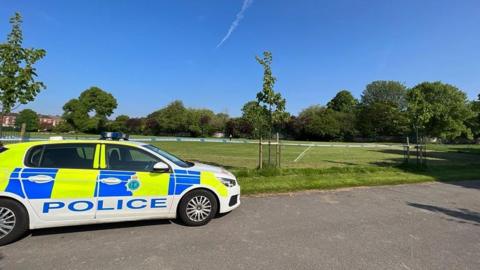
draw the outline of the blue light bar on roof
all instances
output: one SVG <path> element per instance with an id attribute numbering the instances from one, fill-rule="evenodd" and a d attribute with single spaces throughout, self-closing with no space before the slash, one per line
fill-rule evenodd
<path id="1" fill-rule="evenodd" d="M 109 140 L 118 141 L 123 140 L 127 141 L 129 139 L 129 135 L 128 134 L 124 134 L 120 132 L 102 132 L 101 135 L 101 139 L 104 140 Z"/>

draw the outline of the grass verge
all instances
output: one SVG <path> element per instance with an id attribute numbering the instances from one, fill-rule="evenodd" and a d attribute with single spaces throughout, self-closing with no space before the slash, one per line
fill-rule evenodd
<path id="1" fill-rule="evenodd" d="M 241 170 L 235 171 L 241 185 L 243 194 L 277 193 L 319 189 L 331 189 L 347 187 L 389 185 L 417 183 L 435 181 L 452 181 L 480 179 L 480 168 L 465 166 L 437 166 L 434 168 L 418 169 L 413 167 L 403 166 L 396 167 L 338 167 L 323 169 L 275 169 L 253 170 Z"/>

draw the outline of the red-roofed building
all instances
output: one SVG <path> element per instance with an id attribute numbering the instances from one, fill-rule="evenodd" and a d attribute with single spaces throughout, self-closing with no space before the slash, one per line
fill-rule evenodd
<path id="1" fill-rule="evenodd" d="M 11 113 L 13 114 L 8 114 L 4 116 L 3 117 L 2 122 L 2 126 L 5 127 L 14 127 L 15 125 L 17 114 Z"/>
<path id="2" fill-rule="evenodd" d="M 43 130 L 47 130 L 52 129 L 52 128 L 57 126 L 62 120 L 60 116 L 40 115 L 41 114 L 38 115 L 39 119 L 39 123 L 42 131 Z M 18 114 L 14 113 L 12 113 L 4 116 L 2 120 L 2 126 L 5 127 L 14 127 L 15 125 Z"/>
<path id="3" fill-rule="evenodd" d="M 61 117 L 57 116 L 41 115 L 39 115 L 40 128 L 41 126 L 42 128 L 49 127 L 56 127 L 61 121 Z"/>

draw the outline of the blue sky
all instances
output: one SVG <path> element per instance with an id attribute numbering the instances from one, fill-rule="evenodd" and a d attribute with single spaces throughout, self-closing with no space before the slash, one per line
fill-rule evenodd
<path id="1" fill-rule="evenodd" d="M 180 0 L 162 1 L 130 0 L 102 1 L 0 0 L 0 40 L 5 40 L 10 29 L 8 18 L 17 10 L 24 16 L 25 46 L 47 49 L 47 57 L 37 66 L 40 77 L 48 86 L 37 99 L 23 108 L 32 108 L 42 113 L 61 114 L 63 104 L 90 86 L 97 86 L 115 95 L 120 103 L 115 114 L 128 114 L 132 116 L 143 116 L 179 98 L 189 107 L 204 107 L 238 116 L 242 105 L 255 97 L 262 84 L 262 70 L 253 57 L 269 49 L 274 55 L 273 73 L 279 79 L 276 87 L 287 99 L 287 110 L 294 114 L 313 104 L 326 104 L 340 89 L 348 89 L 359 98 L 366 84 L 374 80 L 398 80 L 410 87 L 423 81 L 439 80 L 456 85 L 474 99 L 480 92 L 480 0 L 453 1 L 449 0 L 372 0 L 368 1 L 354 0 L 254 0 L 244 8 L 243 16 L 227 40 L 217 48 L 247 0 Z"/>

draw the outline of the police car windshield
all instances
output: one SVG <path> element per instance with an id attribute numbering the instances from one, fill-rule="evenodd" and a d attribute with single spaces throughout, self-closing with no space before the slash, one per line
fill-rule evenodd
<path id="1" fill-rule="evenodd" d="M 194 164 L 183 160 L 171 154 L 156 147 L 152 145 L 145 145 L 142 147 L 144 147 L 158 154 L 172 162 L 178 166 L 186 168 L 188 167 L 192 167 Z"/>

